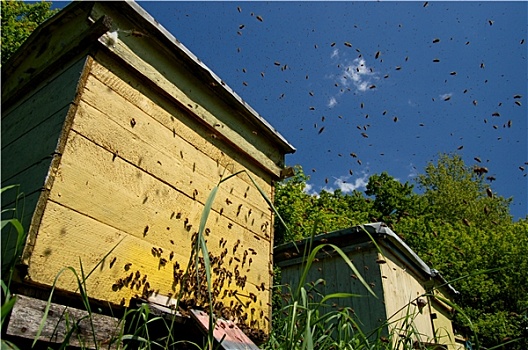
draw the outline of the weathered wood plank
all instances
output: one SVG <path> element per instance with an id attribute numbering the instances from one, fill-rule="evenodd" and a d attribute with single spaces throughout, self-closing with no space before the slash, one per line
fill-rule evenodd
<path id="1" fill-rule="evenodd" d="M 148 283 L 148 289 L 160 294 L 174 297 L 179 292 L 180 284 L 175 282 L 173 275 L 174 264 L 178 262 L 180 270 L 185 270 L 191 251 L 190 244 L 185 245 L 183 241 L 187 241 L 190 237 L 181 237 L 172 244 L 164 245 L 162 254 L 153 254 L 152 248 L 161 248 L 150 243 L 50 201 L 47 206 L 29 265 L 28 281 L 50 286 L 59 272 L 65 267 L 70 266 L 79 271 L 81 262 L 86 273 L 97 267 L 86 282 L 88 295 L 93 298 L 118 304 L 123 301 L 127 306 L 131 298 L 141 296 L 144 286 Z M 238 299 L 244 303 L 250 301 L 250 305 L 245 311 L 255 308 L 255 318 L 262 310 L 269 319 L 271 310 L 268 304 L 269 292 L 269 284 L 265 284 L 266 290 L 260 290 L 247 273 L 248 281 L 244 287 L 238 286 L 234 282 L 224 284 L 222 288 L 229 291 L 237 290 L 237 297 L 226 295 L 219 293 L 217 300 L 229 306 L 232 299 L 236 307 Z M 76 290 L 78 281 L 70 271 L 66 271 L 58 280 L 57 288 L 72 291 Z M 118 287 L 119 281 L 127 278 L 130 274 L 134 275 L 134 282 Z M 218 257 L 218 250 L 213 244 L 209 244 L 211 253 Z M 223 266 L 232 271 L 235 263 L 229 264 L 226 257 Z M 255 294 L 257 301 L 251 301 L 249 293 Z M 167 297 L 165 301 L 168 305 L 171 298 Z M 166 264 L 161 263 L 161 259 L 166 259 Z M 252 268 L 259 262 L 251 263 Z M 216 280 L 217 273 L 212 273 Z M 268 321 L 261 320 L 261 325 Z M 245 250 L 241 243 L 240 249 Z"/>
<path id="2" fill-rule="evenodd" d="M 174 259 L 179 261 L 182 268 L 186 264 L 190 250 L 190 237 L 197 227 L 203 205 L 199 204 L 119 158 L 112 161 L 112 154 L 79 135 L 74 132 L 63 155 L 50 198 L 106 224 L 96 229 L 93 224 L 78 225 L 82 218 L 69 218 L 73 237 L 65 239 L 56 232 L 62 232 L 65 227 L 61 220 L 68 215 L 64 213 L 52 215 L 50 202 L 46 210 L 30 262 L 30 277 L 39 283 L 50 284 L 58 270 L 65 264 L 77 267 L 79 251 L 95 252 L 94 261 L 83 259 L 88 266 L 94 266 L 113 246 L 106 236 L 94 240 L 92 230 L 103 231 L 109 225 L 134 235 L 138 242 L 121 255 L 116 255 L 120 261 L 132 262 L 140 266 L 151 266 L 148 275 L 152 286 L 158 285 L 158 279 L 166 294 L 172 293 L 172 268 L 168 266 L 166 274 L 159 273 L 165 269 L 158 269 L 160 258 L 153 258 L 151 251 L 153 247 L 162 248 L 164 252 L 163 257 L 169 261 L 169 252 L 174 251 Z M 213 211 L 209 217 L 210 236 L 210 251 L 217 256 L 226 248 L 229 254 L 225 259 L 224 265 L 233 271 L 237 264 L 241 274 L 247 275 L 246 290 L 239 292 L 246 295 L 250 292 L 257 294 L 257 286 L 265 285 L 265 292 L 259 294 L 257 310 L 265 308 L 264 312 L 269 318 L 269 258 L 270 242 L 261 238 L 257 240 L 252 232 Z M 101 279 L 98 283 L 111 285 L 126 275 L 119 275 Z M 249 256 L 244 269 L 235 258 L 244 261 L 243 252 L 253 248 L 256 254 Z M 65 251 L 65 255 L 49 260 L 50 251 Z M 119 302 L 121 297 L 102 295 L 101 299 Z M 238 240 L 237 252 L 234 256 L 232 251 Z M 177 257 L 181 254 L 187 254 L 183 261 Z M 226 242 L 219 248 L 219 240 Z M 97 246 L 91 247 L 97 242 L 101 242 Z M 249 257 L 253 261 L 249 267 Z M 234 283 L 229 288 L 235 288 Z"/>
<path id="3" fill-rule="evenodd" d="M 119 345 L 115 341 L 120 329 L 119 321 L 115 318 L 93 313 L 90 316 L 87 311 L 77 309 L 53 303 L 51 303 L 46 322 L 39 338 L 42 341 L 56 343 L 63 343 L 70 331 L 75 327 L 69 339 L 69 344 L 74 346 L 93 349 L 98 348 L 119 348 Z M 16 295 L 17 300 L 12 310 L 7 329 L 8 335 L 32 339 L 36 338 L 39 326 L 44 316 L 44 311 L 48 302 L 20 295 Z"/>
<path id="4" fill-rule="evenodd" d="M 57 146 L 65 116 L 69 108 L 68 105 L 46 121 L 17 139 L 1 150 L 4 158 L 2 169 L 2 181 L 3 185 L 19 183 L 25 191 L 31 192 L 43 186 L 46 179 L 53 155 L 57 153 Z"/>
<path id="5" fill-rule="evenodd" d="M 191 82 L 196 78 L 191 76 L 185 76 L 180 73 L 176 73 L 176 77 L 171 77 L 180 84 L 186 86 L 177 86 L 170 81 L 167 76 L 175 73 L 174 70 L 161 69 L 161 71 L 151 65 L 138 56 L 136 52 L 133 51 L 120 39 L 113 49 L 129 64 L 135 69 L 145 75 L 150 81 L 175 99 L 184 108 L 188 109 L 191 113 L 196 115 L 201 122 L 212 130 L 216 129 L 216 133 L 224 139 L 229 141 L 231 145 L 237 147 L 248 156 L 256 161 L 269 172 L 277 178 L 279 177 L 281 168 L 271 159 L 269 155 L 278 153 L 276 149 L 252 136 L 251 130 L 241 130 L 235 126 L 241 120 L 233 121 L 234 117 L 225 111 L 227 106 L 219 106 L 218 98 L 213 98 L 210 96 L 203 96 L 199 99 L 193 100 L 182 89 L 189 91 L 203 89 L 203 88 Z M 159 53 L 149 54 L 149 59 L 159 59 L 162 57 L 155 57 Z M 144 47 L 136 46 L 135 50 L 144 50 Z M 202 104 L 209 104 L 210 110 L 206 109 Z M 171 63 L 167 63 L 166 67 L 170 67 Z M 251 142 L 258 143 L 257 147 Z M 219 128 L 217 125 L 224 126 Z M 217 115 L 221 115 L 220 119 Z"/>
<path id="6" fill-rule="evenodd" d="M 165 127 L 172 133 L 189 143 L 192 147 L 213 159 L 215 163 L 227 169 L 226 176 L 244 169 L 249 169 L 255 174 L 254 178 L 264 190 L 268 193 L 269 184 L 273 181 L 271 176 L 248 162 L 245 156 L 229 148 L 216 137 L 216 132 L 207 130 L 196 121 L 196 117 L 187 111 L 156 96 L 146 96 L 141 90 L 141 83 L 135 82 L 132 77 L 127 76 L 127 82 L 97 62 L 94 62 L 91 72 L 95 77 L 105 85 L 106 89 L 98 90 L 107 93 L 112 91 L 126 100 Z M 126 108 L 126 105 L 115 104 L 109 105 L 103 105 L 96 103 L 94 107 L 108 115 L 114 114 L 114 108 Z M 112 66 L 112 69 L 123 75 L 127 74 L 121 67 Z M 217 124 L 214 128 L 223 128 L 222 124 Z M 214 166 L 209 174 L 216 173 Z M 89 101 L 88 92 L 85 92 L 87 102 Z M 246 183 L 252 184 L 247 178 Z M 157 98 L 157 101 L 151 100 Z"/>
<path id="7" fill-rule="evenodd" d="M 84 102 L 79 105 L 78 115 L 74 122 L 73 128 L 84 136 L 107 149 L 110 157 L 112 153 L 172 186 L 188 196 L 202 203 L 206 201 L 212 188 L 217 185 L 221 174 L 230 172 L 221 166 L 207 155 L 204 154 L 140 111 L 126 102 L 118 100 L 114 105 L 118 112 L 111 115 L 104 114 Z M 225 215 L 263 237 L 269 239 L 270 231 L 262 235 L 260 227 L 269 225 L 271 214 L 267 203 L 252 183 L 248 184 L 249 179 L 246 174 L 239 174 L 221 185 L 218 195 L 222 202 L 217 201 L 213 207 L 218 213 L 221 209 Z M 270 197 L 271 187 L 259 181 Z M 129 123 L 132 115 L 136 124 L 133 128 Z M 106 101 L 114 99 L 111 96 L 107 96 Z M 126 109 L 126 104 L 132 108 Z M 92 95 L 88 91 L 85 95 Z"/>
<path id="8" fill-rule="evenodd" d="M 77 85 L 82 73 L 86 58 L 82 58 L 74 63 L 62 73 L 40 86 L 37 91 L 30 95 L 25 99 L 20 101 L 19 104 L 12 109 L 3 111 L 2 116 L 2 150 L 7 145 L 13 142 L 40 124 L 45 123 L 47 119 L 63 109 L 73 102 Z"/>
<path id="9" fill-rule="evenodd" d="M 62 11 L 51 19 L 47 25 L 39 26 L 11 59 L 5 71 L 6 75 L 17 77 L 2 83 L 2 95 L 5 102 L 10 105 L 17 102 L 17 98 L 31 91 L 31 81 L 39 81 L 61 69 L 66 62 L 70 62 L 86 55 L 100 36 L 112 28 L 111 19 L 107 16 L 102 16 L 95 22 L 87 18 L 89 9 L 94 4 L 86 3 L 81 5 L 71 6 L 69 11 Z"/>
<path id="10" fill-rule="evenodd" d="M 412 320 L 415 328 L 418 333 L 422 335 L 421 341 L 428 341 L 433 339 L 432 327 L 430 315 L 429 306 L 424 307 L 420 312 L 415 299 L 424 294 L 425 290 L 419 281 L 419 277 L 416 276 L 405 266 L 388 250 L 382 248 L 387 263 L 380 265 L 381 274 L 386 277 L 382 279 L 385 298 L 385 305 L 387 316 L 392 318 L 388 321 L 393 321 L 390 326 L 391 329 L 398 329 L 402 327 L 403 323 Z"/>
<path id="11" fill-rule="evenodd" d="M 112 226 L 146 240 L 156 239 L 174 231 L 176 235 L 182 232 L 193 232 L 197 230 L 203 207 L 202 203 L 183 194 L 172 187 L 119 158 L 113 160 L 112 154 L 78 134 L 73 133 L 62 159 L 51 195 L 52 199 Z M 209 222 L 211 237 L 224 238 L 231 242 L 240 239 L 258 251 L 270 251 L 270 243 L 263 235 L 257 239 L 255 235 L 263 232 L 251 231 L 251 224 L 239 225 L 227 216 L 213 210 L 210 215 Z M 256 227 L 267 232 L 272 228 L 268 227 Z M 224 198 L 217 198 L 217 200 L 227 205 Z M 144 232 L 146 225 L 148 230 Z"/>

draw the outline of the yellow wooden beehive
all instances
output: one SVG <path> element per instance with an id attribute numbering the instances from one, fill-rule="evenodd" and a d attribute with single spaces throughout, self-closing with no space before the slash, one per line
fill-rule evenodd
<path id="1" fill-rule="evenodd" d="M 24 285 L 51 286 L 60 270 L 70 266 L 80 272 L 80 262 L 86 274 L 96 267 L 87 280 L 87 293 L 91 298 L 127 306 L 132 297 L 174 296 L 178 293 L 208 196 L 221 179 L 244 170 L 220 185 L 206 225 L 205 234 L 212 261 L 215 305 L 217 311 L 250 327 L 268 332 L 271 315 L 270 295 L 273 231 L 273 216 L 269 206 L 253 182 L 272 200 L 274 182 L 280 177 L 285 155 L 296 150 L 235 93 L 135 2 L 74 2 L 40 27 L 2 69 L 2 186 L 18 183 L 24 192 L 25 222 L 28 233 L 19 267 Z M 191 282 L 185 295 L 185 306 L 201 306 L 200 287 Z M 72 273 L 63 273 L 56 284 L 60 290 L 75 292 L 78 285 Z M 5 194 L 2 199 L 3 208 L 14 204 L 13 195 Z M 9 249 L 13 237 L 2 237 L 3 248 Z"/>

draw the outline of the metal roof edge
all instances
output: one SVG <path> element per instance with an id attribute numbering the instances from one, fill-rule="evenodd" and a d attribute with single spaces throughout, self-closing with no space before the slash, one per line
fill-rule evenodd
<path id="1" fill-rule="evenodd" d="M 196 65 L 211 76 L 211 78 L 217 82 L 218 86 L 222 86 L 224 90 L 236 100 L 254 119 L 260 126 L 267 130 L 272 137 L 281 144 L 285 153 L 294 153 L 297 149 L 292 145 L 266 120 L 255 110 L 247 103 L 203 62 L 184 45 L 180 41 L 134 0 L 125 0 L 124 2 L 129 5 L 129 7 L 158 30 L 167 40 L 171 42 L 174 47 L 181 51 Z"/>
<path id="2" fill-rule="evenodd" d="M 355 232 L 359 234 L 364 228 L 371 237 L 375 239 L 383 236 L 407 258 L 411 262 L 418 267 L 420 271 L 430 278 L 436 279 L 452 293 L 458 296 L 459 292 L 454 287 L 450 285 L 438 271 L 429 267 L 402 239 L 383 222 L 378 222 L 359 225 L 340 230 L 335 231 L 314 236 L 312 244 L 316 245 L 327 241 L 331 244 L 331 240 L 345 236 Z M 287 243 L 274 247 L 274 254 L 286 251 L 299 246 L 304 247 L 310 238 L 299 241 Z M 368 236 L 364 241 L 371 240 Z M 387 246 L 385 248 L 391 248 Z"/>

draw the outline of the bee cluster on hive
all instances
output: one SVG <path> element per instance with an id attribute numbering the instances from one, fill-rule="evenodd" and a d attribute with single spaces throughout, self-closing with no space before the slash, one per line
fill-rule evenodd
<path id="1" fill-rule="evenodd" d="M 170 308 L 178 307 L 178 311 L 184 316 L 188 316 L 191 309 L 208 310 L 212 306 L 215 316 L 232 321 L 246 334 L 257 343 L 264 342 L 267 336 L 262 329 L 266 322 L 270 324 L 270 319 L 264 312 L 263 304 L 270 308 L 269 301 L 260 302 L 256 294 L 247 290 L 246 286 L 248 279 L 246 274 L 250 272 L 255 257 L 259 253 L 253 248 L 249 247 L 245 249 L 240 239 L 229 245 L 228 239 L 221 237 L 217 245 L 219 255 L 208 252 L 209 268 L 211 279 L 211 292 L 209 296 L 206 271 L 206 264 L 203 256 L 196 256 L 199 236 L 199 232 L 194 232 L 190 239 L 191 252 L 188 266 L 179 262 L 174 259 L 175 253 L 161 247 L 152 247 L 149 253 L 157 259 L 158 269 L 172 265 L 172 289 L 175 293 L 169 293 L 167 303 L 171 300 L 177 300 L 176 304 L 170 302 Z M 159 290 L 149 282 L 147 274 L 142 274 L 139 270 L 135 270 L 132 263 L 128 263 L 123 266 L 124 276 L 118 279 L 112 286 L 114 293 L 126 288 L 137 291 L 136 296 L 147 300 L 153 295 L 158 296 Z M 258 291 L 267 291 L 266 283 L 263 282 L 253 287 Z M 187 232 L 193 227 L 186 218 L 184 224 Z M 207 227 L 204 231 L 205 238 L 211 235 L 211 230 Z M 123 297 L 120 304 L 125 305 L 126 301 Z M 111 267 L 116 264 L 113 257 Z M 176 218 L 181 218 L 181 214 L 177 214 Z M 174 244 L 174 240 L 170 240 L 170 244 Z"/>

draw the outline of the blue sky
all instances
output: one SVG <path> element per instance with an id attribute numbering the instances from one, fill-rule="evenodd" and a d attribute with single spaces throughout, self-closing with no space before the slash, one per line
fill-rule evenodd
<path id="1" fill-rule="evenodd" d="M 527 2 L 431 2 L 367 2 L 175 2 L 139 1 L 140 5 L 155 18 L 254 108 L 297 148 L 297 153 L 287 156 L 287 165 L 301 164 L 309 178 L 310 190 L 316 192 L 324 189 L 363 190 L 370 175 L 385 171 L 401 181 L 413 181 L 416 173 L 422 173 L 426 164 L 437 159 L 439 153 L 458 153 L 468 165 L 485 166 L 496 180 L 490 184 L 493 191 L 505 197 L 513 197 L 511 211 L 515 218 L 526 217 L 528 208 L 527 83 Z"/>

